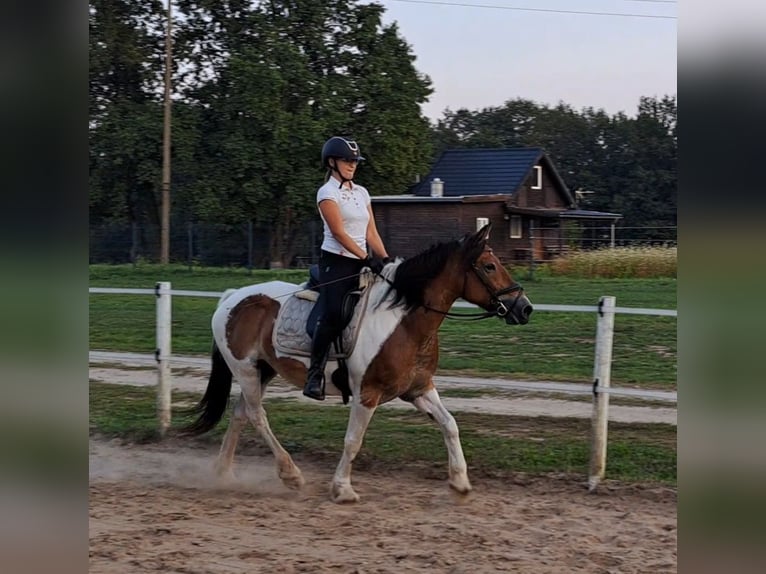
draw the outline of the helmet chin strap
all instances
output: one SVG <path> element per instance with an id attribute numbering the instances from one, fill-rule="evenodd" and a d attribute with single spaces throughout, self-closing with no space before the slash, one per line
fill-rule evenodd
<path id="1" fill-rule="evenodd" d="M 335 158 L 331 158 L 332 162 L 330 168 L 332 173 L 336 174 L 340 182 L 339 189 L 342 188 L 345 182 L 351 182 L 354 180 L 350 179 L 344 178 L 341 174 L 337 166 L 337 161 Z"/>

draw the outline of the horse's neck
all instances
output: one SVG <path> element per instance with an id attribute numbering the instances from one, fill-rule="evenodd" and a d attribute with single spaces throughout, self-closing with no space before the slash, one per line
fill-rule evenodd
<path id="1" fill-rule="evenodd" d="M 424 294 L 424 305 L 412 309 L 403 320 L 403 326 L 409 340 L 416 348 L 431 352 L 434 338 L 445 318 L 444 313 L 449 311 L 455 301 L 459 296 L 461 285 L 457 285 L 453 279 L 455 272 L 443 274 L 431 281 Z"/>
<path id="2" fill-rule="evenodd" d="M 460 270 L 459 265 L 455 262 L 450 262 L 445 268 L 435 279 L 429 282 L 424 294 L 424 301 L 427 308 L 445 313 L 449 311 L 456 300 L 460 297 L 464 284 L 464 275 Z M 433 316 L 439 318 L 435 328 L 438 329 L 441 323 L 444 319 L 444 315 L 439 313 L 432 313 Z"/>
<path id="3" fill-rule="evenodd" d="M 408 338 L 417 346 L 424 344 L 432 338 L 438 330 L 445 317 L 444 313 L 449 311 L 457 298 L 461 295 L 464 284 L 464 275 L 457 261 L 448 262 L 440 273 L 428 282 L 423 294 L 423 305 L 418 305 L 399 316 Z M 370 308 L 375 309 L 385 303 L 385 299 L 393 297 L 388 286 L 380 282 L 376 282 L 370 295 Z"/>
<path id="4" fill-rule="evenodd" d="M 430 282 L 425 291 L 424 300 L 428 306 L 437 309 L 448 311 L 457 299 L 459 298 L 463 291 L 465 278 L 458 262 L 453 260 L 449 262 L 441 273 Z"/>

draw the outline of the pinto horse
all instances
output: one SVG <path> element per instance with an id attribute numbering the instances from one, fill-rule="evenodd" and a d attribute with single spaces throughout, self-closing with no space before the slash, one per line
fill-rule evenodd
<path id="1" fill-rule="evenodd" d="M 438 330 L 456 299 L 461 298 L 484 309 L 483 317 L 499 317 L 508 324 L 526 324 L 533 309 L 521 286 L 513 280 L 487 243 L 490 224 L 476 232 L 452 241 L 438 244 L 411 258 L 389 263 L 371 285 L 367 307 L 359 322 L 357 342 L 347 361 L 351 403 L 343 453 L 330 486 L 331 499 L 336 502 L 356 502 L 360 498 L 351 486 L 351 465 L 361 446 L 365 432 L 377 407 L 396 398 L 409 402 L 439 424 L 448 453 L 450 487 L 460 494 L 468 494 L 471 488 L 456 422 L 441 401 L 433 382 L 438 360 Z M 211 374 L 205 394 L 196 408 L 198 418 L 186 429 L 197 435 L 210 430 L 220 421 L 227 407 L 233 377 L 239 384 L 242 393 L 235 405 L 216 463 L 219 476 L 232 479 L 232 461 L 240 433 L 249 419 L 274 453 L 280 478 L 287 487 L 300 488 L 304 482 L 301 472 L 271 430 L 263 404 L 263 396 L 269 381 L 277 374 L 298 387 L 302 387 L 307 377 L 308 356 L 286 356 L 275 349 L 272 337 L 282 298 L 300 290 L 299 286 L 281 282 L 271 282 L 238 289 L 223 297 L 212 319 L 214 339 Z M 337 361 L 327 361 L 327 394 L 339 394 L 329 375 L 337 368 Z"/>

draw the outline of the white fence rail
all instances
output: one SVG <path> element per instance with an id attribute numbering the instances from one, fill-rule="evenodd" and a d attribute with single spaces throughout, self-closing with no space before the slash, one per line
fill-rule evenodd
<path id="1" fill-rule="evenodd" d="M 593 385 L 562 384 L 554 390 L 555 382 L 545 386 L 529 383 L 525 390 L 552 392 L 568 392 L 593 394 L 593 406 L 591 438 L 591 455 L 588 485 L 591 491 L 595 490 L 605 475 L 607 443 L 609 394 L 653 400 L 675 400 L 675 393 L 637 389 L 611 388 L 611 369 L 615 314 L 627 314 L 677 317 L 677 310 L 617 307 L 615 297 L 605 296 L 600 298 L 598 305 L 591 306 L 575 305 L 555 305 L 535 304 L 535 311 L 597 313 L 597 322 Z M 157 364 L 158 379 L 157 390 L 157 405 L 160 431 L 163 435 L 170 426 L 171 414 L 171 364 L 186 364 L 198 366 L 209 366 L 209 359 L 173 356 L 171 346 L 171 322 L 172 296 L 183 296 L 220 298 L 224 292 L 216 292 L 185 290 L 172 290 L 170 282 L 158 282 L 154 289 L 114 288 L 89 287 L 89 294 L 111 294 L 152 295 L 157 298 L 156 311 L 156 334 L 157 348 L 154 355 L 145 354 L 90 351 L 89 362 L 103 362 L 113 360 L 124 360 Z M 505 386 L 503 381 L 484 380 L 482 386 Z M 454 306 L 461 308 L 476 308 L 473 304 L 459 300 Z"/>

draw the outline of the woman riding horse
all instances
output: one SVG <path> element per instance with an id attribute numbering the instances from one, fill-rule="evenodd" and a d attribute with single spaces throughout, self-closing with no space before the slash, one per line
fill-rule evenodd
<path id="1" fill-rule="evenodd" d="M 317 203 L 324 227 L 324 236 L 319 264 L 320 296 L 319 301 L 320 311 L 312 342 L 311 362 L 303 392 L 305 396 L 318 400 L 325 400 L 325 369 L 331 344 L 340 334 L 345 326 L 342 320 L 342 306 L 344 295 L 358 287 L 357 277 L 362 267 L 368 266 L 376 273 L 380 272 L 389 258 L 376 227 L 368 191 L 353 181 L 358 163 L 363 160 L 358 145 L 355 141 L 335 136 L 326 141 L 322 149 L 322 163 L 328 170 L 325 184 L 317 191 Z M 369 256 L 367 250 L 368 245 L 377 257 Z"/>

